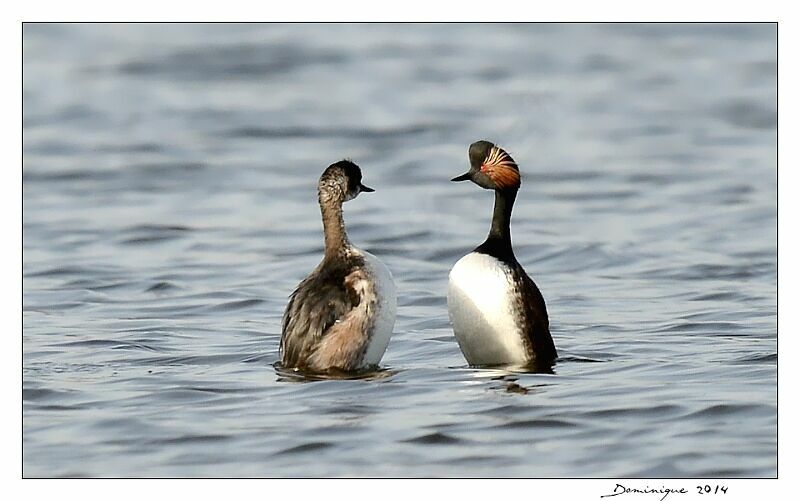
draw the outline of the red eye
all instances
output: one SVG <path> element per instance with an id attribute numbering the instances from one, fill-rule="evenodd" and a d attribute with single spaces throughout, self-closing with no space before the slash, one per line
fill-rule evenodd
<path id="1" fill-rule="evenodd" d="M 480 170 L 482 171 L 480 172 L 485 172 L 487 168 L 488 167 L 484 164 L 482 164 Z"/>

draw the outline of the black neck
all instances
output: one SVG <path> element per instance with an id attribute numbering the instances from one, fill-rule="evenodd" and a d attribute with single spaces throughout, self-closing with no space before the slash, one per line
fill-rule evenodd
<path id="1" fill-rule="evenodd" d="M 513 259 L 514 255 L 511 245 L 510 222 L 514 202 L 517 194 L 517 189 L 511 190 L 496 190 L 493 216 L 490 230 L 485 242 L 475 250 L 506 260 Z"/>

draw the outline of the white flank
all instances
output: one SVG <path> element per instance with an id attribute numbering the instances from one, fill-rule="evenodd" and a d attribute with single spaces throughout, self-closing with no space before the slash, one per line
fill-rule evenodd
<path id="1" fill-rule="evenodd" d="M 394 328 L 397 305 L 395 284 L 391 273 L 387 267 L 373 255 L 360 249 L 356 251 L 363 255 L 370 275 L 375 281 L 375 287 L 378 298 L 376 315 L 370 343 L 365 354 L 364 361 L 365 366 L 378 364 L 386 350 Z"/>
<path id="2" fill-rule="evenodd" d="M 523 364 L 529 361 L 522 339 L 522 334 L 515 317 L 514 308 L 513 286 L 509 269 L 505 264 L 493 257 L 482 253 L 472 252 L 459 260 L 450 272 L 447 298 L 449 315 L 456 339 L 464 356 L 471 365 L 511 364 L 516 363 Z"/>

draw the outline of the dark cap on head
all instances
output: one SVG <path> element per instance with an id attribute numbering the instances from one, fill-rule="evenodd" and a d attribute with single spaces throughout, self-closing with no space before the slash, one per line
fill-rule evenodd
<path id="1" fill-rule="evenodd" d="M 330 189 L 335 186 L 340 188 L 345 201 L 353 199 L 361 192 L 374 192 L 375 190 L 366 186 L 361 183 L 362 177 L 362 172 L 358 165 L 349 160 L 345 159 L 330 165 L 323 173 L 320 179 L 319 184 L 320 190 L 325 189 Z"/>
<path id="2" fill-rule="evenodd" d="M 495 145 L 489 141 L 481 140 L 471 144 L 469 148 L 469 158 L 471 166 L 480 168 L 479 167 L 489 155 L 490 151 Z"/>

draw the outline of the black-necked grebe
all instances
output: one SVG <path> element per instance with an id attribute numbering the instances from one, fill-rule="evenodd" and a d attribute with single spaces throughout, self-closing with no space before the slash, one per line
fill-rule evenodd
<path id="1" fill-rule="evenodd" d="M 513 206 L 520 184 L 519 167 L 507 152 L 487 141 L 477 141 L 469 147 L 470 170 L 452 181 L 470 180 L 480 187 L 495 190 L 494 214 L 487 240 L 456 263 L 450 273 L 447 299 L 449 315 L 458 344 L 470 365 L 526 364 L 548 365 L 558 356 L 549 329 L 549 323 L 545 302 L 538 288 L 515 258 L 510 239 L 510 220 Z"/>
<path id="2" fill-rule="evenodd" d="M 299 284 L 291 296 L 283 317 L 280 349 L 282 365 L 287 368 L 296 368 L 317 372 L 335 369 L 346 371 L 355 371 L 378 365 L 386 349 L 394 326 L 396 310 L 395 286 L 390 271 L 374 256 L 351 245 L 346 234 L 341 204 L 354 198 L 361 192 L 375 191 L 361 184 L 362 175 L 359 167 L 350 161 L 344 160 L 328 167 L 319 179 L 318 190 L 325 240 L 325 256 L 315 270 Z"/>

